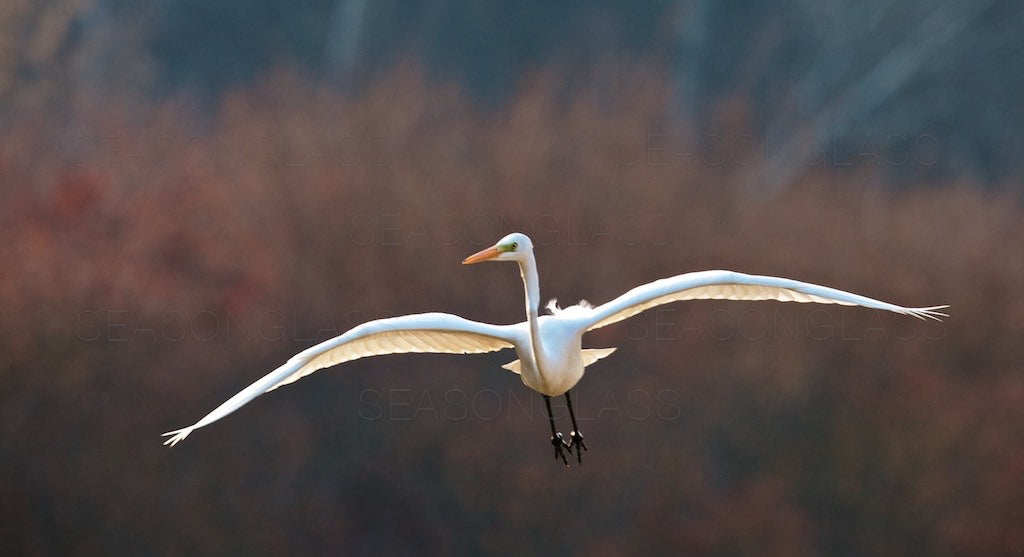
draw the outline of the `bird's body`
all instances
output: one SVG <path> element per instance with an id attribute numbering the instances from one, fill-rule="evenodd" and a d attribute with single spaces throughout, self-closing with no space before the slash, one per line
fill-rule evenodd
<path id="1" fill-rule="evenodd" d="M 169 432 L 165 444 L 174 445 L 195 430 L 222 418 L 263 393 L 297 380 L 320 369 L 367 356 L 400 353 L 480 353 L 514 348 L 519 358 L 502 367 L 520 374 L 524 384 L 546 397 L 566 395 L 574 424 L 573 441 L 584 449 L 568 394 L 584 375 L 585 367 L 610 354 L 615 348 L 583 349 L 583 336 L 586 332 L 623 320 L 652 307 L 677 301 L 696 299 L 772 300 L 863 306 L 921 318 L 938 319 L 946 315 L 937 311 L 947 306 L 909 308 L 822 286 L 776 277 L 750 275 L 728 271 L 702 271 L 674 276 L 639 286 L 604 304 L 595 307 L 585 302 L 562 309 L 553 303 L 548 304 L 549 315 L 539 315 L 539 283 L 531 242 L 524 234 L 512 233 L 493 246 L 469 257 L 463 263 L 497 260 L 515 261 L 519 264 L 526 293 L 526 321 L 509 325 L 487 324 L 444 313 L 416 314 L 370 321 L 303 351 L 222 404 L 192 426 Z M 575 445 L 563 442 L 552 421 L 552 439 L 557 457 L 564 459 L 561 443 L 571 451 Z"/>
<path id="2" fill-rule="evenodd" d="M 550 396 L 559 396 L 571 389 L 583 376 L 585 367 L 582 346 L 582 335 L 576 323 L 561 314 L 540 316 L 538 320 L 539 338 L 544 339 L 535 351 L 539 360 L 543 362 L 543 369 L 530 362 L 530 343 L 517 350 L 520 364 L 519 372 L 525 385 L 542 394 Z M 519 330 L 526 332 L 526 342 L 530 342 L 527 322 L 518 324 Z"/>

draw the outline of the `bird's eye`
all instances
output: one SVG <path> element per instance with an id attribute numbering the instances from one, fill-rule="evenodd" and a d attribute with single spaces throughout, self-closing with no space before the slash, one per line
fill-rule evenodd
<path id="1" fill-rule="evenodd" d="M 518 249 L 518 244 L 517 242 L 513 242 L 510 246 L 512 251 L 514 251 Z"/>

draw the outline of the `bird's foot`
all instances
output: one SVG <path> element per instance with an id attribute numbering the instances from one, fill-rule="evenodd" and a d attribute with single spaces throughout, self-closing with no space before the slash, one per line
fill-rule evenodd
<path id="1" fill-rule="evenodd" d="M 577 431 L 572 431 L 570 435 L 570 440 L 568 444 L 570 452 L 575 451 L 577 456 L 578 464 L 582 465 L 582 452 L 588 450 L 581 432 Z"/>
<path id="2" fill-rule="evenodd" d="M 560 459 L 567 468 L 568 466 L 568 462 L 564 451 L 568 450 L 571 454 L 571 445 L 565 441 L 561 433 L 557 433 L 551 437 L 551 443 L 554 448 L 554 456 L 556 460 Z"/>

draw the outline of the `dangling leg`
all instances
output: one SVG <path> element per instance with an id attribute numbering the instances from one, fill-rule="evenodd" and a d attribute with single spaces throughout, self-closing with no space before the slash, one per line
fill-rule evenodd
<path id="1" fill-rule="evenodd" d="M 569 443 L 570 451 L 575 448 L 578 462 L 581 466 L 582 462 L 582 452 L 588 450 L 585 444 L 582 433 L 581 433 L 577 423 L 569 391 L 568 390 L 565 394 L 566 403 L 570 414 L 573 430 L 570 435 L 570 441 Z"/>
<path id="2" fill-rule="evenodd" d="M 554 448 L 555 459 L 558 460 L 560 458 L 564 464 L 568 467 L 567 459 L 563 450 L 571 447 L 563 440 L 563 435 L 559 432 L 557 432 L 553 417 L 550 399 L 549 395 L 543 395 L 547 410 L 552 434 L 551 441 Z"/>

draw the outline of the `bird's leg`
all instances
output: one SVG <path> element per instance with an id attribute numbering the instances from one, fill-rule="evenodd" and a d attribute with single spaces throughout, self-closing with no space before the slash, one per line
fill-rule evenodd
<path id="1" fill-rule="evenodd" d="M 582 452 L 588 450 L 585 444 L 583 436 L 577 424 L 569 391 L 566 391 L 565 397 L 570 416 L 573 429 L 570 435 L 570 441 L 569 443 L 570 451 L 575 447 L 578 462 L 582 466 Z"/>
<path id="2" fill-rule="evenodd" d="M 551 441 L 554 448 L 554 455 L 556 460 L 561 459 L 565 466 L 568 466 L 568 462 L 564 452 L 565 449 L 569 449 L 571 453 L 571 448 L 569 444 L 565 442 L 561 433 L 556 430 L 549 395 L 543 395 L 547 410 L 552 434 Z"/>

